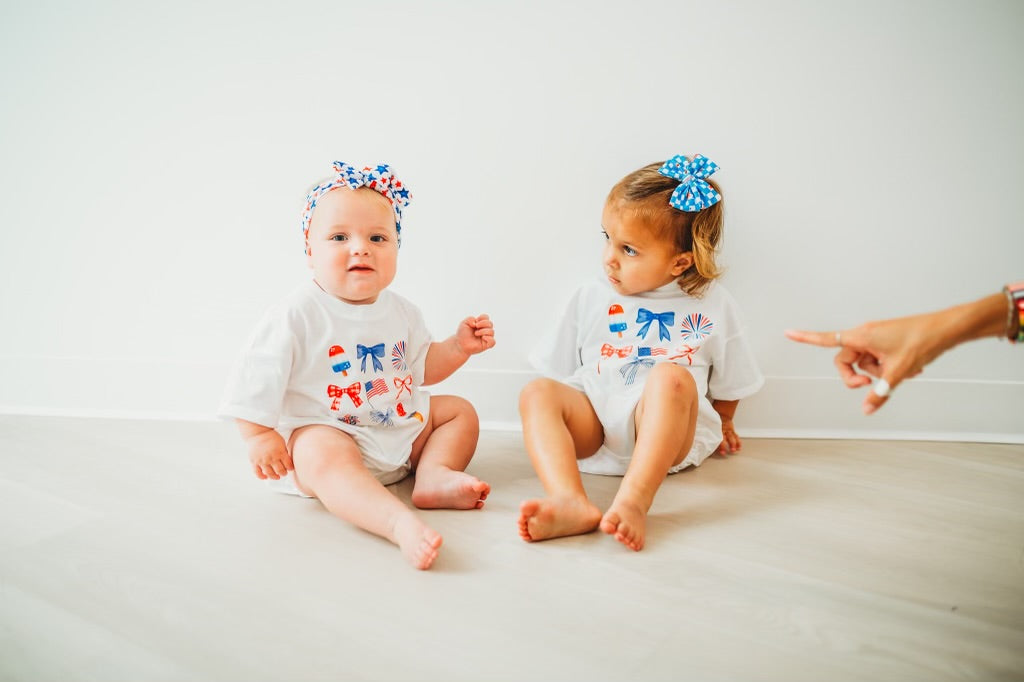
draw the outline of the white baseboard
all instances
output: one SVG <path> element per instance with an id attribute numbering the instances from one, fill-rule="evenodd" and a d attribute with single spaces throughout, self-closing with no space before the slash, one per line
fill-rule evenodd
<path id="1" fill-rule="evenodd" d="M 847 390 L 837 378 L 787 377 L 769 377 L 761 392 L 741 402 L 736 419 L 741 436 L 771 438 L 868 439 L 1024 443 L 1024 382 L 963 381 L 919 378 L 901 385 L 884 408 L 870 417 L 859 412 L 864 392 Z M 0 413 L 109 418 L 176 420 L 213 420 L 228 367 L 214 364 L 159 362 L 148 359 L 101 359 L 0 357 Z M 523 386 L 537 375 L 531 371 L 463 369 L 446 381 L 430 389 L 432 393 L 452 393 L 468 398 L 476 407 L 484 430 L 519 430 L 518 395 Z"/>
<path id="2" fill-rule="evenodd" d="M 995 382 L 919 379 L 901 385 L 884 408 L 869 417 L 860 412 L 864 392 L 847 389 L 838 378 L 788 377 L 768 377 L 764 388 L 756 395 L 741 401 L 735 420 L 741 435 L 755 438 L 846 439 L 947 441 L 1024 444 L 1024 382 Z M 537 374 L 530 372 L 495 372 L 464 370 L 438 387 L 463 396 L 476 405 L 483 428 L 509 430 L 519 428 L 517 399 L 520 389 Z"/>

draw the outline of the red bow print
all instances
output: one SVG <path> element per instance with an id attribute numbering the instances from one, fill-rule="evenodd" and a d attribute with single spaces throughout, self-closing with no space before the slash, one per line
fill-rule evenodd
<path id="1" fill-rule="evenodd" d="M 625 358 L 630 356 L 633 350 L 633 346 L 630 345 L 618 348 L 612 346 L 612 344 L 604 343 L 600 351 L 602 358 L 610 358 L 616 355 L 621 358 Z M 597 370 L 600 375 L 600 359 L 597 366 Z"/>
<path id="2" fill-rule="evenodd" d="M 675 351 L 680 354 L 671 357 L 668 359 L 673 360 L 683 358 L 687 359 L 688 365 L 692 365 L 693 360 L 692 356 L 700 349 L 700 346 L 696 347 L 692 347 L 686 344 L 683 348 Z"/>
<path id="3" fill-rule="evenodd" d="M 393 380 L 394 385 L 398 393 L 397 397 L 400 398 L 403 390 L 408 391 L 411 397 L 412 375 L 409 375 L 404 378 L 395 377 Z"/>
<path id="4" fill-rule="evenodd" d="M 327 389 L 328 396 L 335 399 L 332 403 L 331 409 L 337 409 L 340 404 L 340 399 L 346 395 L 350 398 L 354 406 L 358 407 L 363 403 L 359 395 L 361 388 L 360 382 L 356 382 L 345 388 L 334 385 L 329 385 Z"/>

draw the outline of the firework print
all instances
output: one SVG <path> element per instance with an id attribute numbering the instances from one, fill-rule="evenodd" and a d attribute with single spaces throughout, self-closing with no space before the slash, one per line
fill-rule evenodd
<path id="1" fill-rule="evenodd" d="M 702 313 L 694 313 L 684 317 L 682 321 L 682 336 L 684 341 L 693 341 L 700 342 L 707 338 L 712 332 L 714 325 L 711 319 L 707 317 Z"/>
<path id="2" fill-rule="evenodd" d="M 395 344 L 392 349 L 391 356 L 392 356 L 391 361 L 395 371 L 404 373 L 408 371 L 408 367 L 406 361 L 406 344 L 404 340 Z"/>

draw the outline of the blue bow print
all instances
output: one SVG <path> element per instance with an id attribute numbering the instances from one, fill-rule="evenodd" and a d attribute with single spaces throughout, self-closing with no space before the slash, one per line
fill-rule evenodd
<path id="1" fill-rule="evenodd" d="M 643 325 L 637 335 L 642 338 L 646 336 L 648 330 L 652 322 L 657 321 L 659 325 L 659 338 L 662 340 L 670 340 L 670 334 L 668 328 L 674 324 L 675 313 L 671 311 L 660 313 L 655 313 L 645 308 L 640 308 L 638 312 L 636 322 Z"/>
<path id="2" fill-rule="evenodd" d="M 673 192 L 669 201 L 670 205 L 679 210 L 687 212 L 696 212 L 718 203 L 722 196 L 715 190 L 705 180 L 718 170 L 718 165 L 698 153 L 692 161 L 681 155 L 677 155 L 665 162 L 659 170 L 660 175 L 679 180 L 680 184 Z"/>
<path id="3" fill-rule="evenodd" d="M 357 359 L 362 359 L 361 371 L 366 373 L 366 360 L 368 356 L 372 359 L 372 365 L 374 372 L 383 371 L 383 366 L 379 359 L 384 357 L 384 343 L 380 343 L 369 348 L 361 344 L 357 344 Z"/>
<path id="4" fill-rule="evenodd" d="M 655 361 L 648 358 L 640 357 L 636 357 L 628 363 L 618 369 L 622 375 L 626 385 L 632 385 L 640 368 L 649 368 L 655 366 Z"/>

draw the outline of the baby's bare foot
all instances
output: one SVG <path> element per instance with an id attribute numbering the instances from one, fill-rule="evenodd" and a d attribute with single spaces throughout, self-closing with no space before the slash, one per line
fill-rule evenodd
<path id="1" fill-rule="evenodd" d="M 521 503 L 518 523 L 520 536 L 528 542 L 588 533 L 596 529 L 601 519 L 601 511 L 587 499 L 588 498 L 549 498 L 528 500 Z"/>
<path id="2" fill-rule="evenodd" d="M 477 509 L 482 507 L 490 491 L 490 485 L 465 472 L 446 469 L 439 469 L 426 472 L 417 472 L 414 489 L 410 498 L 414 505 L 420 508 L 441 509 Z"/>
<path id="3" fill-rule="evenodd" d="M 410 513 L 397 520 L 394 529 L 394 540 L 410 564 L 421 570 L 429 569 L 437 556 L 442 542 L 442 537 L 438 532 L 422 523 L 414 514 Z"/>
<path id="4" fill-rule="evenodd" d="M 631 502 L 615 500 L 600 521 L 600 529 L 605 533 L 614 536 L 616 540 L 635 551 L 640 551 L 644 545 L 647 513 L 638 505 Z"/>

